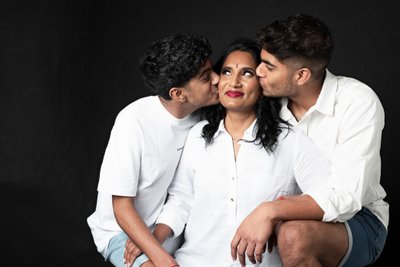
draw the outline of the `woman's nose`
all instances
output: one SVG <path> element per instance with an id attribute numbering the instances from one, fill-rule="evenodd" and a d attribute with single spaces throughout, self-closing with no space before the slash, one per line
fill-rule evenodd
<path id="1" fill-rule="evenodd" d="M 231 80 L 230 81 L 230 85 L 233 87 L 240 87 L 242 86 L 240 76 L 238 75 L 233 75 Z"/>

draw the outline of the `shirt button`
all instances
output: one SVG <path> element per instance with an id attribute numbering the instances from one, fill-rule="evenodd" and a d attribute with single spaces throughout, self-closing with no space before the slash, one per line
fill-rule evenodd
<path id="1" fill-rule="evenodd" d="M 234 198 L 229 199 L 231 200 L 232 203 L 234 200 Z"/>

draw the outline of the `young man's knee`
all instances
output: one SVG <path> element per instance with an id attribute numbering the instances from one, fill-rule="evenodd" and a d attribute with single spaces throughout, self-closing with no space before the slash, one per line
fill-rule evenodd
<path id="1" fill-rule="evenodd" d="M 307 249 L 308 244 L 311 244 L 309 239 L 311 238 L 310 234 L 310 230 L 309 226 L 302 221 L 287 221 L 281 223 L 277 232 L 278 247 L 280 251 L 289 250 L 296 253 L 296 250 L 303 250 Z"/>

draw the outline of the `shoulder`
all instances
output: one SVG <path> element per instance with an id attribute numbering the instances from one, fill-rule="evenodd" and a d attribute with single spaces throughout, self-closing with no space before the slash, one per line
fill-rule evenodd
<path id="1" fill-rule="evenodd" d="M 299 148 L 303 147 L 314 146 L 313 142 L 300 128 L 296 126 L 292 126 L 291 128 L 287 129 L 287 128 L 282 131 L 279 137 L 279 142 L 280 146 L 285 147 L 287 147 L 291 152 L 295 151 Z"/>
<path id="2" fill-rule="evenodd" d="M 158 105 L 157 98 L 156 96 L 148 96 L 146 97 L 140 98 L 132 102 L 123 108 L 120 112 L 120 114 L 127 114 L 140 111 L 141 110 L 148 109 L 150 108 L 151 109 Z"/>
<path id="3" fill-rule="evenodd" d="M 368 85 L 354 78 L 343 76 L 336 76 L 338 82 L 338 86 L 337 91 L 339 100 L 346 100 L 350 103 L 357 102 L 371 102 L 380 103 L 379 98 L 374 90 Z"/>
<path id="4" fill-rule="evenodd" d="M 285 140 L 285 142 L 288 142 L 288 140 L 292 140 L 295 138 L 298 131 L 297 127 L 292 125 L 288 126 L 283 124 L 281 124 L 281 132 L 278 137 L 279 142 L 283 142 L 281 141 Z"/>
<path id="5" fill-rule="evenodd" d="M 328 77 L 329 90 L 335 90 L 335 100 L 334 98 L 335 106 L 335 113 L 338 115 L 347 115 L 351 114 L 351 116 L 358 114 L 362 117 L 362 114 L 367 113 L 372 116 L 376 116 L 380 117 L 384 116 L 384 110 L 381 102 L 377 94 L 370 86 L 359 80 L 354 78 L 343 76 L 336 76 L 330 73 Z"/>
<path id="6" fill-rule="evenodd" d="M 131 103 L 126 106 L 119 112 L 117 116 L 117 120 L 130 120 L 135 118 L 139 118 L 154 113 L 153 110 L 156 110 L 159 104 L 156 96 L 148 96 L 146 97 L 140 98 Z"/>
<path id="7" fill-rule="evenodd" d="M 154 99 L 151 97 L 144 97 L 146 98 L 141 98 L 131 103 L 126 106 L 121 110 L 120 110 L 115 119 L 114 125 L 113 127 L 114 131 L 120 130 L 125 131 L 130 131 L 137 130 L 144 127 L 139 125 L 145 124 L 148 120 L 149 113 L 155 113 L 150 111 L 155 109 Z"/>
<path id="8" fill-rule="evenodd" d="M 185 146 L 185 151 L 200 151 L 203 147 L 204 149 L 205 140 L 202 135 L 202 131 L 204 126 L 209 122 L 205 120 L 206 121 L 201 121 L 195 124 L 190 130 L 186 139 Z"/>
<path id="9" fill-rule="evenodd" d="M 191 129 L 188 136 L 193 137 L 200 137 L 202 136 L 202 132 L 203 128 L 208 122 L 207 120 L 204 120 L 197 122 Z"/>
<path id="10" fill-rule="evenodd" d="M 292 151 L 287 153 L 292 153 L 296 143 L 297 130 L 293 127 L 287 128 L 288 127 L 283 127 L 281 132 L 278 137 L 277 145 L 275 151 L 281 151 L 278 153 L 282 153 L 284 151 Z"/>

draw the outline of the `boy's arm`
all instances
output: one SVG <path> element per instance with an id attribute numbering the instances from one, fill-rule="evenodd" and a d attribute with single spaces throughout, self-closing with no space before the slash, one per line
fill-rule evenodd
<path id="1" fill-rule="evenodd" d="M 141 255 L 142 252 L 131 239 L 128 238 L 126 242 L 125 248 L 124 257 L 125 262 L 129 264 L 129 265 L 135 261 L 137 257 Z M 161 245 L 172 233 L 172 231 L 170 227 L 164 224 L 157 224 L 157 225 L 154 231 L 153 230 L 153 235 L 159 242 Z"/>
<path id="2" fill-rule="evenodd" d="M 114 196 L 112 198 L 114 213 L 117 221 L 119 225 L 133 242 L 148 256 L 155 266 L 164 266 L 168 267 L 176 265 L 176 262 L 170 254 L 166 251 L 152 234 L 134 207 L 134 197 Z"/>

